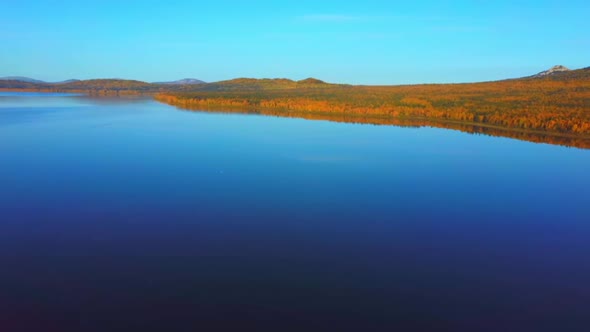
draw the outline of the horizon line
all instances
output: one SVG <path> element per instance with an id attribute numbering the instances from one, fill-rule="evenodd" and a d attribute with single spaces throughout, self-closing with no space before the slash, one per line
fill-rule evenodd
<path id="1" fill-rule="evenodd" d="M 289 80 L 295 82 L 302 81 L 308 79 L 316 79 L 328 84 L 360 86 L 401 86 L 405 85 L 456 84 L 483 83 L 514 79 L 531 77 L 543 72 L 541 71 L 527 76 L 513 77 L 509 77 L 501 79 L 476 81 L 452 82 L 432 82 L 410 83 L 388 84 L 358 84 L 346 83 L 328 82 L 313 76 L 298 80 L 286 77 L 250 77 L 240 76 L 228 79 L 224 79 L 215 81 L 206 81 L 192 77 L 188 77 L 172 80 L 148 81 L 130 78 L 104 77 L 100 77 L 81 79 L 72 78 L 63 80 L 53 81 L 47 81 L 34 78 L 29 76 L 17 75 L 0 76 L 0 80 L 11 80 L 32 83 L 42 83 L 53 84 L 71 81 L 109 80 L 135 81 L 150 84 L 161 84 L 186 80 L 197 80 L 203 83 L 193 83 L 194 85 L 203 84 L 210 84 L 235 80 L 242 79 L 267 80 Z M 569 67 L 564 66 L 570 71 L 580 70 L 590 68 L 590 66 L 582 67 L 573 69 L 569 69 Z M 563 65 L 554 65 L 544 71 L 556 67 Z M 22 80 L 23 79 L 28 79 L 33 81 L 33 82 Z M 12 78 L 21 78 L 21 80 L 17 79 L 9 79 Z"/>

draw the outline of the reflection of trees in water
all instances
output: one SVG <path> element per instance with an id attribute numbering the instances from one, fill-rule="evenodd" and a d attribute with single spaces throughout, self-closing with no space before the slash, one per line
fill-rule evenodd
<path id="1" fill-rule="evenodd" d="M 461 84 L 442 84 L 399 86 L 339 86 L 322 84 L 321 87 L 293 87 L 276 83 L 270 87 L 252 83 L 209 86 L 216 89 L 187 92 L 166 92 L 156 95 L 157 99 L 174 105 L 183 106 L 247 107 L 261 109 L 276 109 L 311 113 L 315 112 L 389 118 L 417 118 L 480 124 L 485 127 L 497 127 L 551 133 L 562 136 L 573 135 L 590 137 L 590 68 L 576 71 L 575 77 L 549 77 L 541 79 L 526 79 L 479 83 Z"/>
<path id="2" fill-rule="evenodd" d="M 133 103 L 139 103 L 137 104 L 148 102 L 153 100 L 152 96 L 131 94 L 127 95 L 85 95 L 84 94 L 73 97 L 79 100 L 85 102 L 98 105 L 121 105 Z"/>
<path id="3" fill-rule="evenodd" d="M 192 106 L 183 106 L 178 109 L 189 111 L 217 113 L 233 113 L 270 116 L 330 121 L 334 122 L 377 125 L 386 125 L 402 127 L 412 127 L 416 128 L 425 127 L 430 127 L 456 130 L 472 134 L 479 134 L 500 137 L 505 137 L 537 143 L 542 143 L 572 147 L 590 149 L 590 137 L 578 137 L 571 135 L 563 135 L 548 133 L 501 128 L 490 126 L 449 121 L 409 118 L 399 118 L 353 115 L 347 115 L 327 113 L 319 113 L 299 112 L 282 110 L 262 109 L 252 109 L 235 107 L 215 108 L 211 108 Z"/>

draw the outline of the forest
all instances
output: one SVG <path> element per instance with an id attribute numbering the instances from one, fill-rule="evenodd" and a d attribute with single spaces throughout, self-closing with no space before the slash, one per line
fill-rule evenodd
<path id="1" fill-rule="evenodd" d="M 260 79 L 242 78 L 206 84 L 174 86 L 127 80 L 94 80 L 80 81 L 63 84 L 40 84 L 11 81 L 0 81 L 0 89 L 29 91 L 81 92 L 93 95 L 111 95 L 146 94 L 153 95 L 156 100 L 183 108 L 196 108 L 222 111 L 230 109 L 257 110 L 271 111 L 278 115 L 282 112 L 301 115 L 321 114 L 339 118 L 371 118 L 386 122 L 390 119 L 435 120 L 439 123 L 462 123 L 467 125 L 500 129 L 519 130 L 524 132 L 577 137 L 581 139 L 590 139 L 590 67 L 541 77 L 531 77 L 491 82 L 456 84 L 435 84 L 384 86 L 369 86 L 330 84 L 314 78 L 297 81 L 286 79 Z"/>
<path id="2" fill-rule="evenodd" d="M 155 96 L 156 100 L 182 107 L 230 108 L 267 109 L 313 113 L 324 113 L 348 116 L 391 118 L 434 119 L 541 132 L 590 136 L 590 67 L 550 77 L 517 79 L 492 82 L 457 84 L 436 84 L 393 86 L 357 86 L 328 84 L 315 80 L 313 84 L 270 81 L 249 85 L 247 90 L 243 79 L 217 83 L 214 89 L 206 86 L 197 91 L 160 93 Z"/>

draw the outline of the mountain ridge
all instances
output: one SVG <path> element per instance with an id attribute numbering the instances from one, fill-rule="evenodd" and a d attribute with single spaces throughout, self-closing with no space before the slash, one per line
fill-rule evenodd
<path id="1" fill-rule="evenodd" d="M 17 81 L 31 83 L 36 83 L 40 84 L 43 83 L 47 83 L 47 82 L 40 80 L 34 79 L 29 77 L 19 76 L 7 76 L 5 77 L 0 77 L 0 80 L 13 81 Z"/>
<path id="2" fill-rule="evenodd" d="M 66 90 L 111 91 L 126 91 L 142 93 L 157 93 L 165 91 L 245 91 L 280 90 L 309 89 L 318 89 L 342 87 L 364 86 L 358 85 L 328 83 L 315 78 L 308 78 L 297 81 L 286 78 L 238 78 L 208 83 L 194 79 L 183 79 L 176 81 L 151 83 L 137 80 L 121 79 L 100 79 L 78 80 L 74 79 L 58 82 L 46 82 L 27 77 L 17 76 L 0 77 L 0 88 L 7 89 L 31 89 L 68 91 Z M 457 84 L 486 84 L 496 82 L 513 81 L 544 80 L 568 81 L 573 80 L 590 80 L 590 67 L 571 70 L 563 66 L 559 65 L 534 75 L 524 77 L 484 82 L 460 83 L 433 83 L 425 85 L 436 85 L 441 86 Z M 398 85 L 381 85 L 381 87 L 409 86 L 415 84 L 400 84 Z"/>
<path id="3" fill-rule="evenodd" d="M 185 79 L 181 79 L 174 81 L 173 81 L 153 82 L 153 84 L 175 85 L 183 85 L 202 84 L 206 84 L 206 82 L 198 79 L 192 78 L 183 78 Z"/>
<path id="4" fill-rule="evenodd" d="M 3 81 L 21 82 L 40 85 L 59 85 L 62 87 L 82 82 L 97 82 L 101 81 L 106 83 L 114 81 L 139 82 L 155 86 L 168 86 L 172 88 L 174 86 L 183 86 L 209 90 L 213 88 L 236 89 L 245 88 L 249 90 L 263 88 L 308 87 L 323 87 L 333 85 L 350 86 L 350 84 L 336 84 L 328 83 L 313 77 L 308 78 L 297 81 L 287 78 L 250 78 L 242 77 L 226 80 L 211 82 L 205 82 L 201 80 L 193 78 L 186 78 L 174 81 L 154 82 L 148 82 L 130 79 L 119 79 L 101 78 L 84 80 L 72 79 L 56 82 L 48 82 L 28 77 L 20 76 L 6 76 L 0 78 L 0 82 Z M 573 78 L 578 79 L 582 76 L 590 75 L 589 71 L 590 67 L 586 67 L 578 69 L 570 69 L 561 65 L 557 65 L 533 75 L 521 77 L 504 79 L 496 81 L 487 81 L 464 83 L 423 83 L 427 84 L 443 85 L 448 84 L 473 84 L 504 81 L 509 80 L 546 79 L 546 78 L 557 79 L 568 79 Z M 415 85 L 417 84 L 397 84 L 393 85 L 374 85 L 377 86 L 392 86 Z"/>

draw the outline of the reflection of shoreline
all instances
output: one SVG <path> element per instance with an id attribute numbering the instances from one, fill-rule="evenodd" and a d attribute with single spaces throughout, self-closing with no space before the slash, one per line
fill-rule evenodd
<path id="1" fill-rule="evenodd" d="M 425 118 L 389 117 L 374 115 L 347 114 L 328 112 L 324 113 L 318 112 L 296 111 L 280 109 L 264 108 L 253 109 L 241 106 L 192 106 L 184 104 L 180 105 L 171 101 L 157 98 L 154 99 L 167 104 L 175 106 L 180 109 L 204 112 L 225 113 L 257 114 L 269 116 L 297 118 L 312 120 L 323 120 L 335 122 L 381 125 L 387 125 L 403 127 L 430 127 L 456 130 L 468 133 L 510 138 L 537 143 L 542 143 L 586 149 L 590 149 L 590 136 L 579 135 L 555 132 L 548 132 L 505 127 L 483 123 L 470 123 L 453 120 Z M 91 90 L 71 90 L 65 91 L 58 89 L 8 89 L 0 88 L 0 92 L 18 92 L 65 93 L 74 98 L 79 98 L 99 104 L 115 104 L 124 101 L 144 102 L 148 100 L 153 100 L 153 94 L 147 93 L 140 93 L 133 91 Z"/>
<path id="2" fill-rule="evenodd" d="M 131 90 L 118 90 L 96 89 L 62 89 L 55 87 L 57 88 L 0 88 L 0 92 L 28 92 L 51 93 L 68 93 L 98 97 L 106 96 L 107 97 L 117 97 L 150 96 L 154 93 L 147 92 L 143 92 Z"/>
<path id="3" fill-rule="evenodd" d="M 402 127 L 428 127 L 450 129 L 472 134 L 481 134 L 491 136 L 511 138 L 536 143 L 542 143 L 587 149 L 590 149 L 590 137 L 556 133 L 550 133 L 538 131 L 513 129 L 483 124 L 472 124 L 463 122 L 432 119 L 408 118 L 400 118 L 354 115 L 349 115 L 329 113 L 316 113 L 266 109 L 253 109 L 234 107 L 229 107 L 211 108 L 200 106 L 195 107 L 174 105 L 180 110 L 201 112 L 249 114 L 281 117 L 296 118 L 311 120 L 321 120 L 346 123 L 381 125 L 386 125 Z"/>

